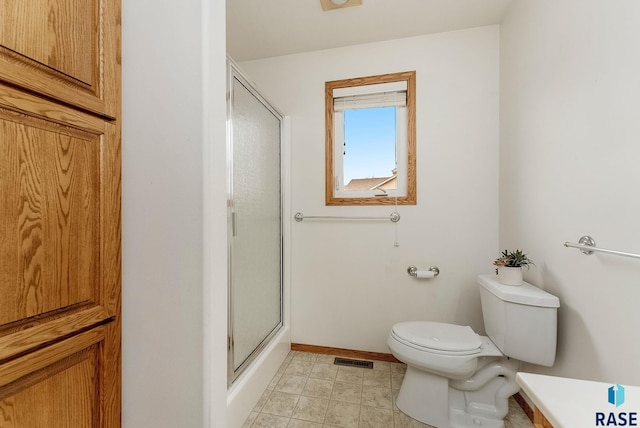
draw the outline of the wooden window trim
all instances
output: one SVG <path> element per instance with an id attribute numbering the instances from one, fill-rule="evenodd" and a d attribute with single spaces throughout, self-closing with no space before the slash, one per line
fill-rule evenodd
<path id="1" fill-rule="evenodd" d="M 326 168 L 325 175 L 325 202 L 327 206 L 354 205 L 416 205 L 417 201 L 416 170 L 416 71 L 403 72 L 325 82 L 325 164 Z M 407 191 L 405 196 L 397 197 L 390 196 L 360 197 L 347 198 L 334 196 L 335 183 L 334 164 L 334 120 L 333 93 L 334 89 L 393 82 L 407 81 L 407 163 L 406 167 L 407 181 Z"/>

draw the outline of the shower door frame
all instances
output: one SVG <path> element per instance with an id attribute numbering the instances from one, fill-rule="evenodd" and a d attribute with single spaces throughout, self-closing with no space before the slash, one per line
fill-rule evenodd
<path id="1" fill-rule="evenodd" d="M 227 253 L 228 266 L 227 273 L 228 301 L 227 313 L 228 337 L 227 343 L 228 355 L 227 359 L 228 367 L 227 386 L 231 388 L 232 385 L 261 353 L 261 352 L 284 327 L 284 277 L 285 265 L 284 232 L 285 228 L 284 219 L 285 206 L 284 201 L 284 179 L 283 142 L 285 138 L 285 117 L 271 105 L 257 90 L 232 60 L 228 57 L 227 62 L 227 188 L 227 222 L 228 226 Z M 280 299 L 280 308 L 279 322 L 240 365 L 236 370 L 234 366 L 234 351 L 233 310 L 234 295 L 232 286 L 233 264 L 234 209 L 233 204 L 233 169 L 234 165 L 233 124 L 234 79 L 238 80 L 279 122 L 279 176 L 280 238 L 279 242 L 280 252 L 280 281 L 279 285 Z"/>

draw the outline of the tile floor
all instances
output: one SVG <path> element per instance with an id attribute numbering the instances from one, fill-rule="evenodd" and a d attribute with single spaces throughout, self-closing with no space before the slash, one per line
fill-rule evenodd
<path id="1" fill-rule="evenodd" d="M 335 356 L 291 351 L 283 363 L 243 426 L 243 428 L 326 428 L 330 427 L 353 428 L 413 428 L 429 426 L 410 418 L 396 408 L 395 403 L 406 369 L 404 364 L 374 361 L 374 369 L 333 365 Z M 511 398 L 509 414 L 505 420 L 505 428 L 529 428 L 533 426 L 518 404 Z"/>

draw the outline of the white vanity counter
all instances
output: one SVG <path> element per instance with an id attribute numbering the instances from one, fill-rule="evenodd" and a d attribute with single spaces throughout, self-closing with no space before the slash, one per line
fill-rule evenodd
<path id="1" fill-rule="evenodd" d="M 617 393 L 618 406 L 609 402 L 609 388 L 616 388 L 616 384 L 566 378 L 527 373 L 518 373 L 516 378 L 517 382 L 534 403 L 538 411 L 556 428 L 587 428 L 601 426 L 640 426 L 640 387 L 634 386 L 622 385 L 624 392 L 615 391 L 610 400 L 615 401 L 615 394 Z M 537 426 L 547 427 L 538 416 Z"/>

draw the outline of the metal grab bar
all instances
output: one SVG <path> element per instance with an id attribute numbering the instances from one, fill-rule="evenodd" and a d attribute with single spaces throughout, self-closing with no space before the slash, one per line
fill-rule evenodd
<path id="1" fill-rule="evenodd" d="M 595 241 L 592 237 L 588 236 L 584 236 L 580 238 L 580 239 L 578 244 L 567 242 L 563 243 L 565 247 L 576 248 L 580 249 L 581 252 L 586 255 L 590 255 L 594 252 L 600 252 L 627 257 L 635 258 L 640 259 L 640 255 L 638 254 L 631 253 L 601 248 L 596 247 Z"/>
<path id="2" fill-rule="evenodd" d="M 380 216 L 374 217 L 376 216 L 304 216 L 302 213 L 298 212 L 294 215 L 294 219 L 299 223 L 305 219 L 335 219 L 358 220 L 389 220 L 392 222 L 396 223 L 400 220 L 400 216 L 398 212 L 393 212 L 387 217 Z"/>

